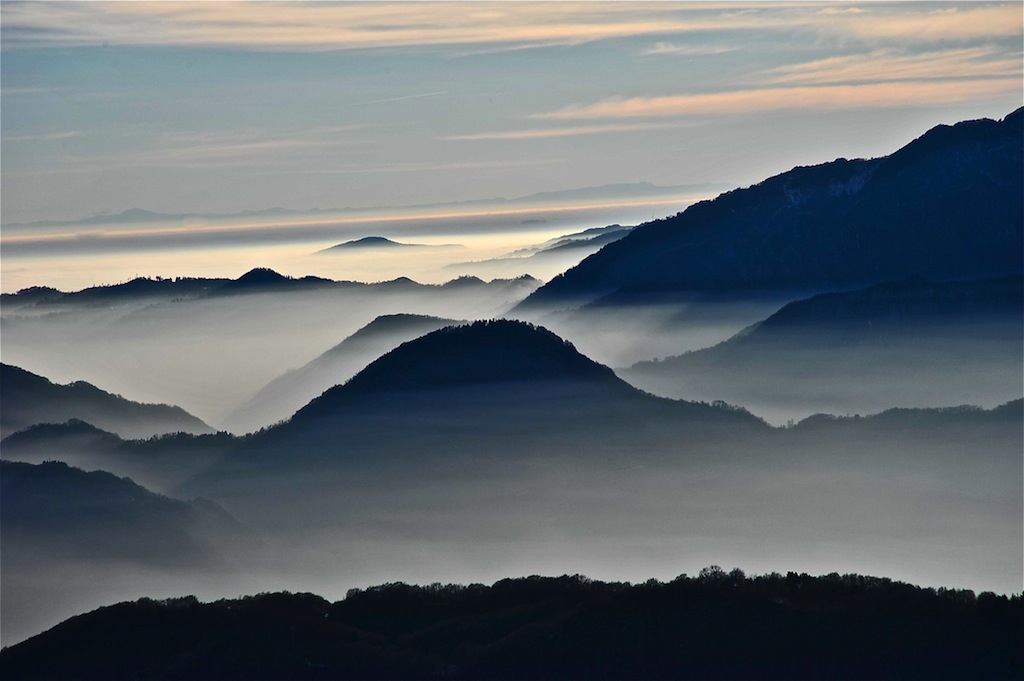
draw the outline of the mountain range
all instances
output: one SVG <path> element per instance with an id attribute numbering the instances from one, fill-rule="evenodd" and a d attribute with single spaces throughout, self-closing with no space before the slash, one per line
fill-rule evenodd
<path id="1" fill-rule="evenodd" d="M 104 304 L 124 300 L 144 300 L 151 299 L 176 300 L 200 298 L 207 296 L 249 293 L 286 292 L 304 292 L 313 289 L 328 289 L 338 291 L 406 288 L 411 289 L 437 289 L 449 285 L 464 286 L 468 284 L 497 287 L 540 284 L 527 274 L 513 280 L 497 279 L 487 282 L 475 277 L 459 277 L 442 284 L 421 284 L 405 277 L 383 282 L 366 283 L 351 281 L 338 281 L 315 276 L 293 277 L 281 274 L 269 268 L 257 267 L 234 279 L 177 277 L 179 278 L 157 278 L 139 277 L 120 284 L 95 286 L 72 292 L 64 292 L 48 287 L 34 287 L 11 294 L 2 294 L 2 303 L 9 311 L 32 305 L 40 306 L 63 304 Z"/>
<path id="2" fill-rule="evenodd" d="M 176 407 L 136 404 L 81 381 L 63 386 L 12 365 L 1 366 L 4 634 L 20 637 L 100 604 L 134 600 L 75 619 L 2 654 L 4 676 L 327 677 L 649 677 L 1014 676 L 1019 669 L 1020 598 L 913 587 L 872 578 L 702 570 L 699 576 L 633 586 L 578 578 L 504 580 L 492 586 L 407 588 L 405 581 L 493 581 L 497 576 L 589 572 L 604 580 L 671 575 L 713 562 L 776 570 L 870 572 L 922 584 L 1018 594 L 1021 574 L 1024 330 L 1024 108 L 1004 118 L 937 127 L 888 157 L 799 168 L 624 232 L 614 226 L 564 236 L 542 247 L 553 253 L 604 247 L 546 285 L 530 278 L 486 282 L 471 276 L 428 287 L 405 278 L 373 284 L 293 277 L 259 267 L 235 279 L 143 279 L 69 294 L 41 286 L 3 297 L 4 359 L 58 378 L 83 377 L 132 395 L 168 397 L 217 424 L 225 414 L 241 435 L 165 426 L 192 417 Z M 195 599 L 135 600 L 192 592 L 205 599 L 282 588 L 350 596 L 336 604 L 308 594 L 271 594 L 204 605 Z"/>
<path id="3" fill-rule="evenodd" d="M 8 364 L 0 364 L 0 401 L 4 405 L 0 415 L 0 438 L 38 423 L 62 423 L 70 419 L 79 419 L 116 433 L 126 438 L 144 438 L 159 434 L 180 432 L 197 433 L 213 433 L 209 426 L 179 407 L 162 404 L 143 404 L 106 392 L 87 382 L 79 381 L 65 385 L 56 384 L 41 376 Z"/>
<path id="4" fill-rule="evenodd" d="M 1022 370 L 1024 280 L 1019 276 L 938 283 L 917 280 L 879 284 L 863 289 L 821 294 L 788 304 L 774 314 L 713 347 L 655 361 L 640 362 L 617 373 L 642 389 L 677 399 L 720 399 L 743 405 L 775 421 L 803 418 L 816 412 L 871 413 L 898 406 L 939 406 L 962 403 L 992 406 L 1020 396 Z"/>
<path id="5" fill-rule="evenodd" d="M 1018 109 L 1000 121 L 984 119 L 936 127 L 889 156 L 867 160 L 838 160 L 818 166 L 796 168 L 750 187 L 727 192 L 713 200 L 697 203 L 673 217 L 646 223 L 546 284 L 520 305 L 523 310 L 596 302 L 642 302 L 645 296 L 668 297 L 695 293 L 789 291 L 819 292 L 917 277 L 932 280 L 1018 275 L 1024 272 L 1024 127 L 1024 109 Z"/>

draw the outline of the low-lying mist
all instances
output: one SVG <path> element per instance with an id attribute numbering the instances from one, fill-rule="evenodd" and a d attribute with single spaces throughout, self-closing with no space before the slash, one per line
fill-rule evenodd
<path id="1" fill-rule="evenodd" d="M 217 428 L 228 414 L 285 371 L 303 366 L 382 314 L 412 313 L 457 319 L 489 318 L 501 315 L 537 285 L 526 281 L 483 285 L 421 286 L 399 281 L 391 285 L 208 297 L 189 300 L 164 300 L 102 305 L 54 305 L 54 311 L 41 315 L 36 308 L 23 315 L 16 311 L 3 317 L 4 361 L 62 383 L 83 380 L 136 401 L 177 404 Z"/>

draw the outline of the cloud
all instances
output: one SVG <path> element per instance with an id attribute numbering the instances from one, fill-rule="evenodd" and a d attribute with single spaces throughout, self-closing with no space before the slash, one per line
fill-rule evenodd
<path id="1" fill-rule="evenodd" d="M 287 153 L 323 149 L 327 147 L 359 143 L 348 134 L 364 126 L 348 125 L 285 130 L 261 128 L 206 132 L 177 132 L 160 134 L 149 143 L 128 151 L 118 151 L 87 156 L 73 156 L 66 159 L 70 165 L 80 167 L 176 167 L 189 168 L 245 166 L 266 161 L 281 162 Z"/>
<path id="2" fill-rule="evenodd" d="M 64 131 L 58 132 L 21 135 L 10 137 L 4 136 L 2 141 L 9 142 L 34 141 L 48 141 L 66 139 L 80 136 L 83 133 L 80 131 Z"/>
<path id="3" fill-rule="evenodd" d="M 437 91 L 439 92 L 434 92 L 401 96 L 365 101 L 356 103 L 357 106 L 394 102 L 415 99 L 438 96 L 448 94 L 449 91 Z"/>
<path id="4" fill-rule="evenodd" d="M 681 56 L 700 56 L 718 54 L 735 51 L 739 48 L 722 45 L 679 45 L 671 42 L 659 41 L 652 46 L 641 51 L 640 54 L 646 56 L 676 55 Z"/>
<path id="5" fill-rule="evenodd" d="M 648 130 L 679 126 L 679 124 L 646 124 L 614 124 L 551 128 L 538 128 L 508 131 L 475 133 L 471 134 L 447 136 L 439 139 L 450 141 L 505 140 L 543 139 L 572 136 Z"/>
<path id="6" fill-rule="evenodd" d="M 1000 4 L 969 4 L 965 6 L 925 5 L 929 10 L 914 8 L 913 3 L 894 6 L 862 7 L 863 11 L 851 13 L 838 13 L 835 8 L 824 8 L 819 15 L 823 20 L 818 26 L 836 34 L 868 41 L 927 42 L 1020 37 L 1024 32 L 1024 22 L 1020 2 Z"/>
<path id="7" fill-rule="evenodd" d="M 616 3 L 334 3 L 307 2 L 262 3 L 200 2 L 196 3 L 93 3 L 13 4 L 4 6 L 5 39 L 10 43 L 40 43 L 146 45 L 195 45 L 271 49 L 340 49 L 482 44 L 549 43 L 577 44 L 594 40 L 637 35 L 651 35 L 690 30 L 693 26 L 675 6 L 641 9 Z"/>
<path id="8" fill-rule="evenodd" d="M 277 175 L 351 175 L 431 172 L 457 170 L 470 170 L 517 167 L 529 167 L 553 165 L 564 163 L 562 159 L 531 159 L 523 161 L 514 161 L 503 159 L 492 161 L 457 161 L 449 162 L 401 163 L 373 166 L 343 166 L 322 168 L 274 169 L 262 171 L 256 174 Z"/>
<path id="9" fill-rule="evenodd" d="M 535 119 L 567 120 L 610 119 L 751 113 L 779 110 L 807 109 L 830 110 L 942 105 L 969 101 L 988 100 L 1020 92 L 1020 78 L 1001 78 L 958 81 L 925 81 L 845 85 L 766 88 L 741 90 L 713 93 L 652 97 L 613 98 L 590 104 L 574 104 L 552 112 L 533 115 Z"/>
<path id="10" fill-rule="evenodd" d="M 780 67 L 767 72 L 772 82 L 780 84 L 823 84 L 936 79 L 989 78 L 1021 78 L 1023 72 L 1020 54 L 1008 55 L 987 47 L 978 47 L 907 54 L 894 50 L 878 50 L 865 54 L 845 55 Z"/>
<path id="11" fill-rule="evenodd" d="M 579 44 L 597 40 L 645 36 L 678 36 L 696 32 L 802 30 L 843 39 L 914 42 L 1021 36 L 1020 3 L 940 6 L 918 4 L 838 6 L 808 2 L 790 3 L 480 3 L 162 2 L 50 3 L 3 3 L 4 48 L 45 44 L 96 45 L 207 46 L 268 50 L 320 50 L 490 45 L 509 49 Z M 663 42 L 657 53 L 674 53 L 675 43 Z"/>

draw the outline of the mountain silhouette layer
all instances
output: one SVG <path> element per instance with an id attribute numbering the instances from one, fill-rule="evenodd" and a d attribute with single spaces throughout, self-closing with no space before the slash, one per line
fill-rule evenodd
<path id="1" fill-rule="evenodd" d="M 275 378 L 225 419 L 224 427 L 237 432 L 247 432 L 286 419 L 310 401 L 335 385 L 343 383 L 379 356 L 395 348 L 401 343 L 446 326 L 459 323 L 455 320 L 412 314 L 381 315 L 335 346 L 305 365 Z M 478 282 L 453 280 L 451 286 L 474 285 Z"/>
<path id="2" fill-rule="evenodd" d="M 388 238 L 379 236 L 369 236 L 348 241 L 317 251 L 318 254 L 336 253 L 345 251 L 405 249 L 410 248 L 460 248 L 459 244 L 422 244 L 398 242 Z"/>
<path id="3" fill-rule="evenodd" d="M 213 430 L 200 420 L 178 407 L 162 404 L 141 404 L 104 391 L 83 380 L 65 385 L 55 384 L 43 377 L 8 364 L 0 364 L 0 400 L 3 404 L 0 420 L 3 436 L 35 424 L 44 423 L 62 423 L 70 419 L 79 419 L 127 438 L 143 438 L 158 434 L 178 432 L 209 433 Z"/>
<path id="4" fill-rule="evenodd" d="M 7 678 L 316 679 L 681 679 L 1019 678 L 1024 672 L 1024 660 L 1019 643 L 1024 614 L 1021 599 L 963 590 L 927 589 L 883 578 L 834 573 L 819 577 L 794 572 L 747 577 L 742 570 L 709 566 L 692 578 L 684 574 L 668 583 L 652 580 L 639 584 L 603 582 L 580 576 L 507 578 L 492 584 L 414 586 L 392 583 L 351 592 L 335 604 L 313 594 L 272 593 L 207 603 L 191 597 L 118 603 L 71 619 L 0 654 Z"/>
<path id="5" fill-rule="evenodd" d="M 245 534 L 245 529 L 222 508 L 208 500 L 183 501 L 156 494 L 130 480 L 102 471 L 87 472 L 60 462 L 51 461 L 36 465 L 18 462 L 0 461 L 0 477 L 2 513 L 1 519 L 5 546 L 5 571 L 20 560 L 31 560 L 43 552 L 55 560 L 83 559 L 105 561 L 122 560 L 170 565 L 201 564 L 219 560 L 217 547 L 231 536 Z"/>
<path id="6" fill-rule="evenodd" d="M 788 304 L 773 315 L 713 347 L 655 361 L 641 362 L 618 372 L 623 378 L 648 391 L 679 399 L 721 399 L 743 405 L 774 420 L 797 419 L 819 411 L 838 413 L 872 413 L 895 406 L 938 406 L 963 403 L 993 406 L 1020 395 L 1020 376 L 1024 366 L 1021 350 L 1024 339 L 1024 279 L 1018 277 L 937 283 L 918 280 L 880 284 L 864 289 L 822 294 Z"/>
<path id="7" fill-rule="evenodd" d="M 200 476 L 202 483 L 184 490 L 218 498 L 219 480 L 252 474 L 259 476 L 319 471 L 320 484 L 352 467 L 406 466 L 406 473 L 430 460 L 521 461 L 549 456 L 583 460 L 619 455 L 625 446 L 649 447 L 658 452 L 702 436 L 743 438 L 768 429 L 763 421 L 736 407 L 669 400 L 643 393 L 617 377 L 612 370 L 583 356 L 569 343 L 545 329 L 519 321 L 495 320 L 442 328 L 405 343 L 378 358 L 344 384 L 333 387 L 296 412 L 289 420 L 241 441 L 237 450 Z"/>
<path id="8" fill-rule="evenodd" d="M 984 119 L 937 127 L 887 157 L 865 160 L 838 160 L 818 166 L 795 168 L 751 187 L 727 192 L 713 200 L 695 204 L 676 216 L 638 226 L 625 238 L 609 245 L 533 293 L 520 309 L 594 301 L 642 301 L 645 296 L 720 292 L 811 291 L 856 287 L 917 277 L 933 280 L 1021 274 L 1024 270 L 1024 129 L 1024 108 L 999 121 Z"/>

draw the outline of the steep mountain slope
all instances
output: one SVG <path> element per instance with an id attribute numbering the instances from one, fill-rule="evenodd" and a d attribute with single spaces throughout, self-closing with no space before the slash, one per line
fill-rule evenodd
<path id="1" fill-rule="evenodd" d="M 692 206 L 676 216 L 642 225 L 542 287 L 520 306 L 525 310 L 605 299 L 642 301 L 645 296 L 702 292 L 817 291 L 919 277 L 936 280 L 1016 274 L 1024 272 L 1024 131 L 1024 108 L 997 122 L 986 119 L 936 127 L 888 157 L 869 160 L 837 160 L 820 166 L 796 168 L 746 189 L 736 190 Z"/>
<path id="2" fill-rule="evenodd" d="M 55 384 L 43 377 L 7 364 L 0 364 L 0 397 L 3 407 L 0 417 L 0 428 L 3 436 L 31 425 L 41 423 L 59 423 L 72 419 L 80 419 L 128 438 L 144 438 L 157 434 L 177 432 L 202 433 L 213 432 L 210 427 L 181 408 L 162 404 L 141 404 L 106 392 L 88 383 L 80 381 L 66 385 Z"/>
<path id="3" fill-rule="evenodd" d="M 679 399 L 722 399 L 743 405 L 775 422 L 823 411 L 833 413 L 871 413 L 895 406 L 938 406 L 963 403 L 993 406 L 1021 395 L 1024 337 L 1024 280 L 1019 277 L 940 283 L 913 281 L 884 284 L 854 291 L 823 294 L 786 305 L 772 316 L 714 347 L 656 361 L 639 363 L 617 372 L 632 384 L 655 393 Z"/>
<path id="4" fill-rule="evenodd" d="M 309 363 L 276 378 L 261 389 L 249 400 L 231 413 L 224 421 L 224 427 L 234 432 L 248 432 L 274 423 L 289 417 L 303 406 L 326 390 L 347 380 L 373 360 L 404 342 L 458 321 L 424 315 L 394 314 L 379 317 Z"/>

